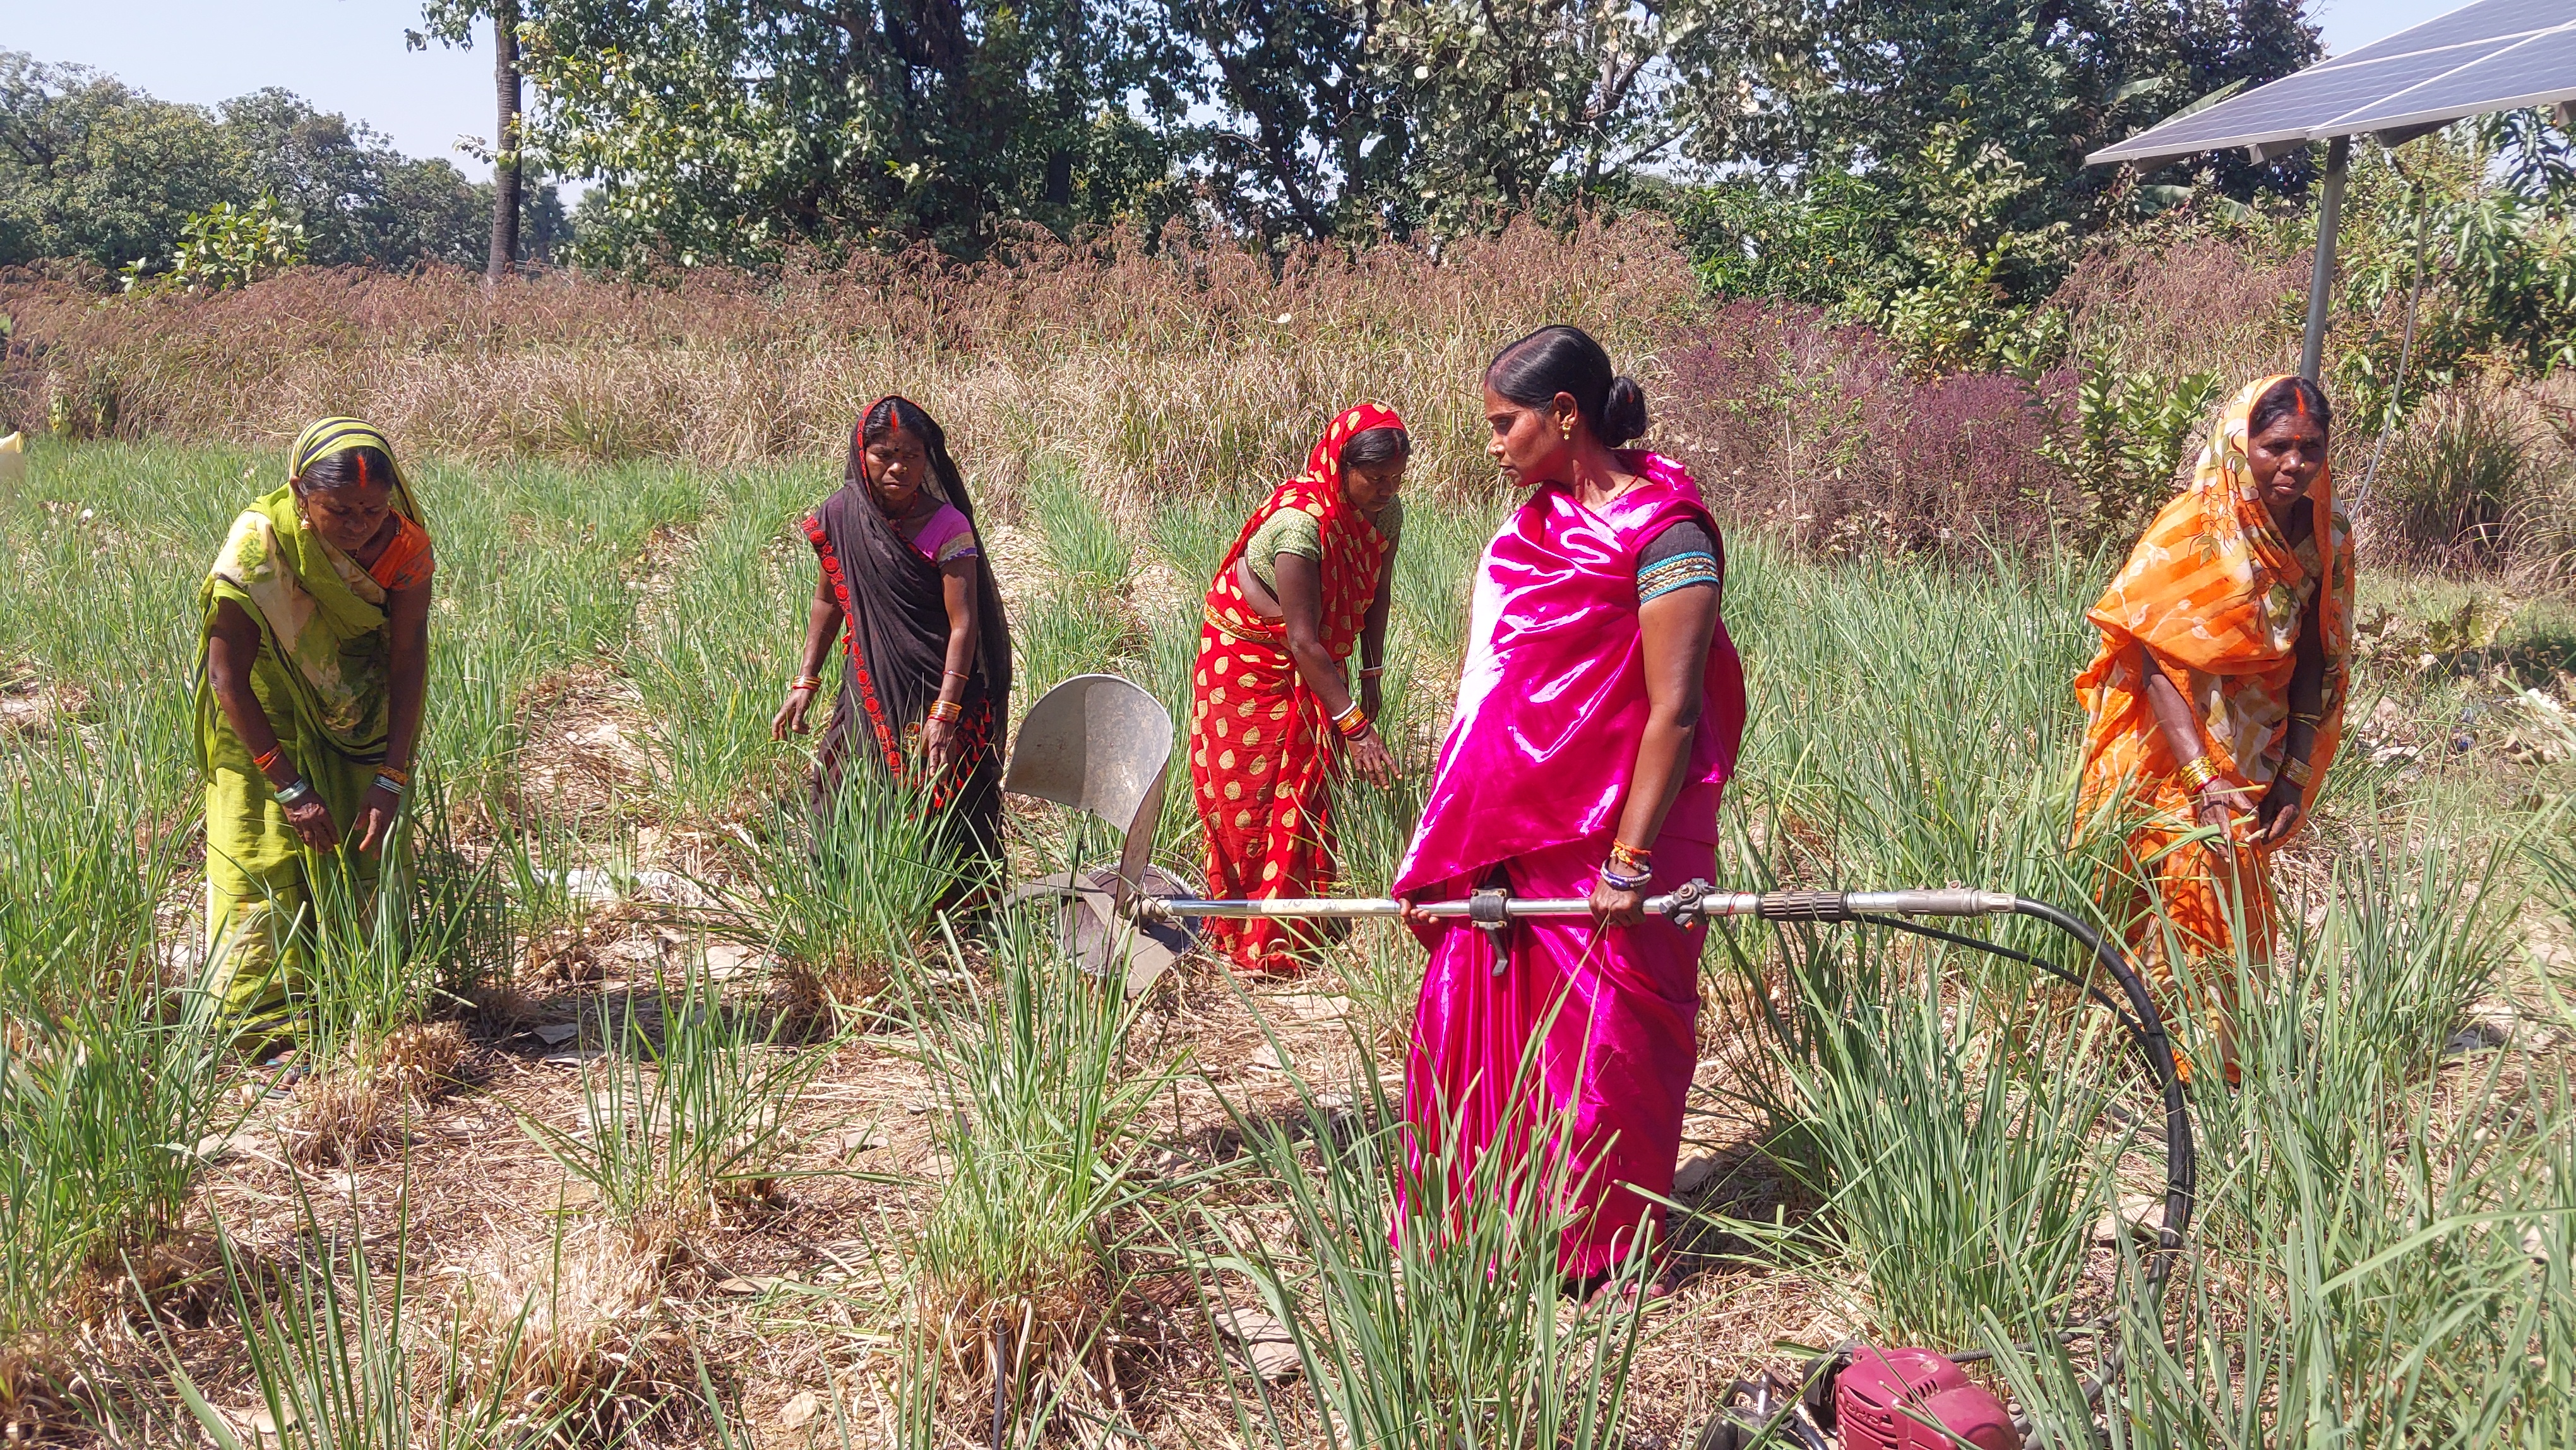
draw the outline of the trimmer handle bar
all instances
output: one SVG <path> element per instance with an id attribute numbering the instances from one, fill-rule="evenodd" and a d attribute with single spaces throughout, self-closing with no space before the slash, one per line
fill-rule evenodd
<path id="1" fill-rule="evenodd" d="M 2024 962 L 2064 979 L 2112 1011 L 2146 1059 L 2162 1098 L 2167 1169 L 2166 1205 L 2158 1233 L 2161 1250 L 2149 1265 L 2149 1282 L 2160 1289 L 2191 1218 L 2196 1192 L 2196 1156 L 2182 1080 L 2167 1027 L 2148 989 L 2121 952 L 2095 929 L 2059 908 L 2013 895 L 1961 887 L 1849 892 L 1813 891 L 1722 892 L 1697 879 L 1645 900 L 1643 910 L 1685 928 L 1716 918 L 1749 918 L 1779 922 L 1859 922 L 1893 927 Z M 1145 922 L 1170 925 L 1184 918 L 1401 918 L 1408 906 L 1393 898 L 1279 898 L 1248 900 L 1164 898 L 1138 894 L 1132 910 Z M 2118 995 L 2039 957 L 1996 944 L 1903 922 L 1906 917 L 1975 917 L 2018 914 L 2048 923 L 2078 941 L 2114 980 Z M 1416 910 L 1432 919 L 1464 918 L 1496 935 L 1495 973 L 1507 965 L 1500 935 L 1515 918 L 1590 916 L 1592 906 L 1586 897 L 1518 898 L 1501 888 L 1476 889 L 1466 900 L 1420 903 Z"/>
<path id="2" fill-rule="evenodd" d="M 1697 879 L 1645 900 L 1643 910 L 1685 928 L 1712 918 L 1753 918 L 1772 921 L 1850 922 L 1871 915 L 1967 917 L 2010 914 L 2017 900 L 2009 894 L 1959 888 L 1864 892 L 1778 891 L 1764 893 L 1722 892 Z M 1343 919 L 1394 918 L 1404 916 L 1406 903 L 1390 898 L 1279 898 L 1230 900 L 1138 897 L 1138 911 L 1147 920 L 1164 924 L 1186 918 Z M 1514 918 L 1590 916 L 1591 902 L 1583 897 L 1516 897 L 1501 888 L 1476 890 L 1466 899 L 1418 904 L 1420 914 L 1435 919 L 1465 918 L 1479 925 L 1497 925 Z"/>

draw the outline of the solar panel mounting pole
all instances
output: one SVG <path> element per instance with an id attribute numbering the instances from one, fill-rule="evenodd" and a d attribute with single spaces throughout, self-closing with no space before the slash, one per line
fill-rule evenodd
<path id="1" fill-rule="evenodd" d="M 2349 172 L 2350 137 L 2337 135 L 2330 141 L 2321 197 L 2317 237 L 2299 369 L 2299 373 L 2311 381 L 2320 381 L 2322 355 L 2335 270 L 2340 210 Z"/>

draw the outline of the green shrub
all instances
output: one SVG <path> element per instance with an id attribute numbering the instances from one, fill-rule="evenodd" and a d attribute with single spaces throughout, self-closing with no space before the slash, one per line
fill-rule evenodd
<path id="1" fill-rule="evenodd" d="M 2228 385 L 2212 370 L 2175 378 L 2117 368 L 2108 349 L 2085 360 L 2074 395 L 2073 437 L 2043 434 L 2038 450 L 2075 476 L 2087 502 L 2087 527 L 2095 538 L 2120 545 L 2135 538 L 2155 512 L 2171 499 Z"/>
<path id="2" fill-rule="evenodd" d="M 125 292 L 184 291 L 219 291 L 245 284 L 304 263 L 306 256 L 304 227 L 282 213 L 274 197 L 264 195 L 246 207 L 224 201 L 187 217 L 181 226 L 179 243 L 166 270 L 156 272 L 144 258 L 129 263 L 121 273 Z"/>

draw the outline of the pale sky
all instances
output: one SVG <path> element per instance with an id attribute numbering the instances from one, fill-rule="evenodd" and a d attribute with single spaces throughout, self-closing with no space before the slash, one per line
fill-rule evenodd
<path id="1" fill-rule="evenodd" d="M 406 51 L 403 31 L 419 26 L 419 8 L 409 0 L 0 0 L 0 48 L 25 51 L 47 62 L 75 62 L 108 72 L 163 99 L 211 104 L 273 84 L 297 92 L 323 110 L 341 112 L 385 132 L 406 155 L 445 157 L 479 180 L 489 168 L 454 149 L 458 137 L 489 138 L 494 125 L 489 36 L 469 50 Z M 2330 52 L 2343 52 L 2456 7 L 2455 0 L 2324 0 L 2316 6 Z"/>

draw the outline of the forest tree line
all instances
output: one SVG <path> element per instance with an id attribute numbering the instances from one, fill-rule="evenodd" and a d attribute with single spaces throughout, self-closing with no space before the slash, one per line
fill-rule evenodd
<path id="1" fill-rule="evenodd" d="M 452 44 L 491 46 L 496 8 L 528 82 L 522 151 L 532 173 L 590 183 L 569 237 L 558 205 L 530 186 L 521 251 L 603 267 L 764 262 L 791 247 L 931 243 L 953 256 L 981 255 L 1008 224 L 1191 223 L 1282 242 L 1453 234 L 1496 215 L 1574 204 L 1700 205 L 1711 218 L 1856 185 L 1881 209 L 1926 219 L 1965 167 L 2024 179 L 2000 220 L 2016 230 L 2097 227 L 2115 207 L 2116 174 L 2084 168 L 2082 154 L 2217 91 L 2286 74 L 2321 54 L 2298 0 L 2055 0 L 2039 4 L 1661 0 L 1621 5 L 1545 0 L 753 0 L 718 7 L 603 0 L 429 0 L 427 34 Z M 272 89 L 209 108 L 162 102 L 98 73 L 0 54 L 0 263 L 73 256 L 110 268 L 169 249 L 185 216 L 267 195 L 303 230 L 309 261 L 390 265 L 484 261 L 490 195 L 444 161 L 406 159 L 368 128 Z M 2236 160 L 2176 169 L 2159 184 L 2215 186 L 2238 198 L 2305 184 L 2307 158 L 2258 167 Z"/>

